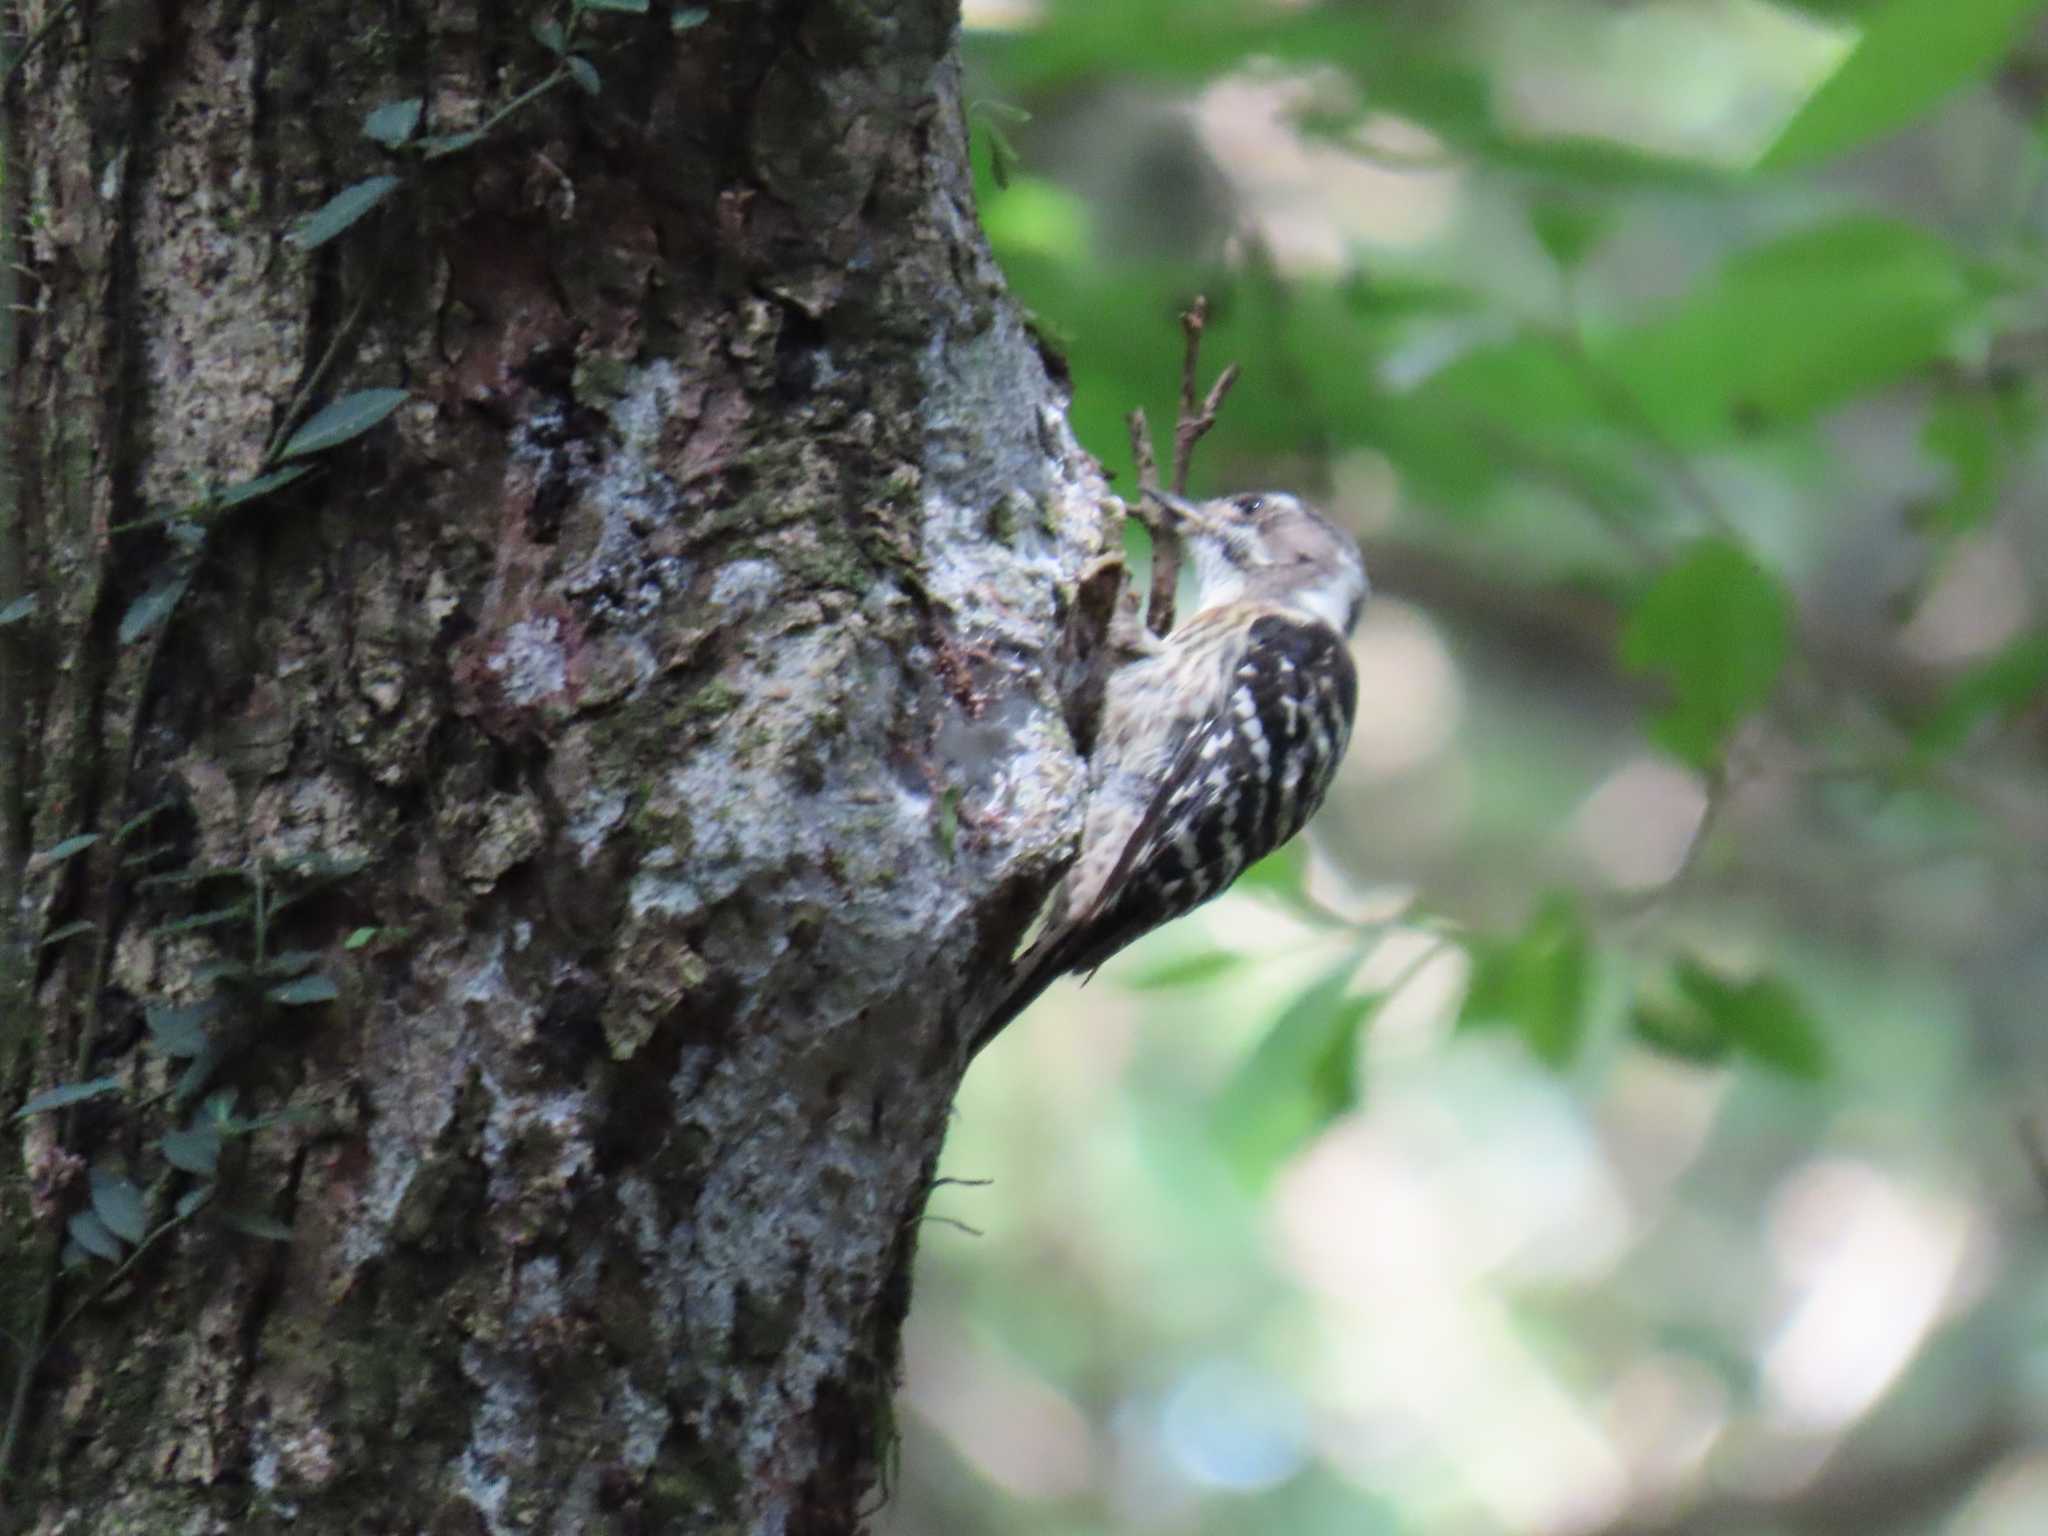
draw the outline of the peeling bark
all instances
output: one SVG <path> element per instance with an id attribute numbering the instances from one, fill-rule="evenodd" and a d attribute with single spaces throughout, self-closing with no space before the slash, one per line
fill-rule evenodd
<path id="1" fill-rule="evenodd" d="M 28 585 L 42 595 L 25 719 L 25 848 L 116 823 L 159 800 L 186 860 L 248 869 L 317 854 L 365 869 L 284 918 L 280 941 L 317 951 L 343 996 L 248 1045 L 229 1078 L 252 1110 L 301 1106 L 315 1118 L 252 1137 L 241 1183 L 292 1225 L 284 1245 L 197 1220 L 180 1227 L 55 1343 L 37 1377 L 4 1524 L 44 1531 L 852 1531 L 876 1488 L 919 1216 L 959 1071 L 960 1022 L 1072 848 L 1082 778 L 1051 670 L 1076 575 L 1103 550 L 1103 485 L 1063 425 L 1061 388 L 1005 294 L 975 223 L 947 0 L 748 0 L 675 37 L 662 15 L 595 19 L 599 97 L 558 90 L 310 257 L 283 243 L 292 219 L 390 162 L 359 130 L 371 104 L 420 94 L 436 133 L 472 127 L 550 68 L 522 10 L 454 0 L 84 4 L 58 27 L 11 97 L 28 310 L 11 376 Z M 185 1186 L 153 1163 L 167 1065 L 139 1044 L 142 1008 L 199 995 L 208 933 L 158 934 L 171 897 L 124 882 L 105 842 L 28 893 L 25 922 L 103 916 L 112 944 L 58 946 L 37 975 L 29 1088 L 71 1079 L 77 1050 L 131 1091 L 78 1109 L 61 1150 L 42 1118 L 21 1139 L 43 1198 L 0 1191 L 8 1268 L 22 1275 L 82 1194 L 70 1154 L 148 1182 L 160 1209 Z M 118 618 L 176 556 L 165 535 L 109 530 L 253 473 L 286 407 L 361 303 L 326 394 L 397 383 L 414 395 L 389 425 L 220 527 L 161 643 L 120 644 Z M 405 929 L 403 940 L 344 950 L 356 926 Z M 25 0 L 32 31 L 56 0 Z"/>

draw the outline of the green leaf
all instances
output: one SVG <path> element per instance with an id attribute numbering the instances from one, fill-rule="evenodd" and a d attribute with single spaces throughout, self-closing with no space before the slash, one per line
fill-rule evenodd
<path id="1" fill-rule="evenodd" d="M 241 921 L 251 916 L 253 909 L 249 903 L 243 902 L 226 908 L 210 909 L 159 925 L 150 931 L 159 935 L 173 935 L 207 929 Z"/>
<path id="2" fill-rule="evenodd" d="M 86 1081 L 61 1085 L 30 1097 L 12 1117 L 16 1120 L 66 1107 L 70 1105 L 117 1092 L 122 1084 L 117 1077 L 108 1076 Z"/>
<path id="3" fill-rule="evenodd" d="M 386 174 L 365 179 L 343 189 L 319 209 L 303 218 L 286 238 L 305 252 L 314 250 L 343 233 L 390 196 L 401 184 L 399 177 Z"/>
<path id="4" fill-rule="evenodd" d="M 389 149 L 397 149 L 410 139 L 417 130 L 423 114 L 424 100 L 416 97 L 382 103 L 367 114 L 363 121 L 362 130 L 365 136 Z"/>
<path id="5" fill-rule="evenodd" d="M 453 133 L 431 136 L 423 142 L 423 159 L 432 160 L 458 153 L 480 143 L 484 136 L 480 130 L 465 130 Z"/>
<path id="6" fill-rule="evenodd" d="M 998 189 L 1007 191 L 1011 188 L 1014 170 L 1022 164 L 1021 156 L 999 125 L 990 122 L 982 124 L 989 143 L 990 156 L 989 160 L 991 177 Z"/>
<path id="7" fill-rule="evenodd" d="M 680 33 L 694 28 L 704 23 L 708 18 L 708 8 L 701 6 L 676 7 L 671 13 L 670 21 L 672 33 Z"/>
<path id="8" fill-rule="evenodd" d="M 1521 934 L 1508 941 L 1479 942 L 1473 946 L 1473 972 L 1458 1020 L 1460 1029 L 1508 1028 L 1519 1035 L 1538 1059 L 1559 1070 L 1572 1062 L 1585 1034 L 1591 979 L 1591 951 L 1588 935 L 1576 904 L 1564 893 L 1553 893 L 1542 902 Z"/>
<path id="9" fill-rule="evenodd" d="M 296 976 L 310 969 L 324 957 L 320 951 L 294 949 L 277 952 L 255 968 L 258 975 L 284 977 Z"/>
<path id="10" fill-rule="evenodd" d="M 566 35 L 560 23 L 550 18 L 540 18 L 532 24 L 532 34 L 539 43 L 550 52 L 560 56 L 568 48 Z"/>
<path id="11" fill-rule="evenodd" d="M 220 1127 L 200 1120 L 188 1129 L 166 1133 L 159 1144 L 165 1159 L 178 1169 L 210 1179 L 217 1171 L 222 1142 Z"/>
<path id="12" fill-rule="evenodd" d="M 339 856 L 325 853 L 314 853 L 278 860 L 275 867 L 280 874 L 308 881 L 329 883 L 351 877 L 369 866 L 370 860 L 364 855 Z"/>
<path id="13" fill-rule="evenodd" d="M 294 432 L 281 451 L 279 458 L 289 459 L 329 450 L 364 434 L 382 422 L 411 397 L 407 390 L 381 388 L 353 392 L 330 403 Z"/>
<path id="14" fill-rule="evenodd" d="M 65 924 L 43 937 L 38 946 L 39 949 L 53 947 L 72 938 L 97 931 L 97 926 L 93 921 L 81 919 Z"/>
<path id="15" fill-rule="evenodd" d="M 286 1006 L 303 1006 L 325 1003 L 338 999 L 339 991 L 334 981 L 324 974 L 314 974 L 301 977 L 268 990 L 266 996 L 270 1001 Z"/>
<path id="16" fill-rule="evenodd" d="M 1648 1047 L 1666 1056 L 1701 1065 L 1714 1065 L 1725 1061 L 1733 1050 L 1733 1043 L 1702 1010 L 1683 1002 L 1638 999 L 1630 1009 L 1630 1029 Z"/>
<path id="17" fill-rule="evenodd" d="M 601 94 L 602 86 L 598 72 L 588 59 L 580 55 L 571 55 L 564 60 L 564 64 L 577 86 L 590 96 L 595 97 Z"/>
<path id="18" fill-rule="evenodd" d="M 1711 769 L 1733 727 L 1772 693 L 1790 651 L 1792 603 L 1783 586 L 1731 541 L 1710 537 L 1696 542 L 1645 593 L 1621 634 L 1620 657 L 1629 668 L 1662 677 L 1672 689 L 1673 703 L 1651 726 L 1650 735 L 1656 743 L 1692 765 Z"/>
<path id="19" fill-rule="evenodd" d="M 38 604 L 38 594 L 28 593 L 15 598 L 0 608 L 0 627 L 4 627 L 25 621 L 34 613 Z"/>
<path id="20" fill-rule="evenodd" d="M 271 494 L 296 481 L 311 472 L 311 466 L 297 465 L 277 470 L 223 490 L 212 504 L 216 510 L 227 510 Z"/>
<path id="21" fill-rule="evenodd" d="M 173 1103 L 181 1108 L 190 1103 L 199 1095 L 229 1056 L 228 1046 L 219 1041 L 210 1041 L 206 1049 L 192 1059 L 173 1092 Z"/>
<path id="22" fill-rule="evenodd" d="M 209 1182 L 189 1190 L 178 1200 L 176 1207 L 176 1217 L 181 1220 L 187 1219 L 211 1200 L 216 1192 L 217 1186 Z"/>
<path id="23" fill-rule="evenodd" d="M 1912 520 L 1915 530 L 1948 537 L 1980 527 L 1992 511 L 2005 466 L 1997 420 L 1984 402 L 1972 396 L 1951 394 L 1937 402 L 1922 433 L 1922 444 L 1929 454 L 1948 463 L 1953 475 L 1950 495 L 1938 503 L 1914 508 Z"/>
<path id="24" fill-rule="evenodd" d="M 109 1261 L 120 1261 L 125 1251 L 121 1243 L 106 1227 L 99 1217 L 89 1210 L 81 1210 L 72 1216 L 67 1224 L 67 1231 L 72 1241 L 88 1254 Z"/>
<path id="25" fill-rule="evenodd" d="M 219 1217 L 227 1225 L 247 1235 L 279 1242 L 291 1242 L 292 1232 L 289 1226 L 264 1213 L 236 1208 L 224 1208 Z"/>
<path id="26" fill-rule="evenodd" d="M 1346 996 L 1358 964 L 1354 955 L 1290 1003 L 1219 1095 L 1211 1121 L 1219 1146 L 1236 1173 L 1251 1189 L 1263 1188 L 1287 1161 L 1356 1100 L 1356 1051 L 1362 1022 L 1381 1002 L 1377 994 Z"/>
<path id="27" fill-rule="evenodd" d="M 1680 449 L 1738 441 L 1767 425 L 1801 420 L 1904 378 L 1947 354 L 1984 303 L 1965 258 L 1937 235 L 1906 225 L 1860 215 L 1807 229 L 1740 253 L 1686 298 L 1634 324 L 1589 332 L 1581 346 L 1556 335 L 1535 334 L 1465 354 L 1397 402 L 1401 426 L 1450 434 L 1451 449 L 1469 454 L 1474 430 L 1507 433 L 1555 453 L 1561 439 L 1603 430 L 1635 443 L 1647 428 Z"/>
<path id="28" fill-rule="evenodd" d="M 634 14 L 646 14 L 649 10 L 649 0 L 576 0 L 579 9 L 587 11 L 604 11 Z"/>
<path id="29" fill-rule="evenodd" d="M 1759 169 L 1778 170 L 1815 162 L 1872 140 L 1912 121 L 1958 88 L 1986 74 L 2011 51 L 2026 26 L 2042 9 L 2041 0 L 1891 0 L 1865 14 L 1861 38 L 1831 76 L 1816 90 L 1759 162 Z"/>
<path id="30" fill-rule="evenodd" d="M 1533 233 L 1559 269 L 1568 273 L 1582 265 L 1587 255 L 1604 240 L 1613 223 L 1612 211 L 1571 197 L 1549 196 L 1536 201 L 1528 212 Z"/>
<path id="31" fill-rule="evenodd" d="M 147 1232 L 147 1215 L 141 1190 L 130 1179 L 94 1168 L 88 1174 L 93 1212 L 110 1232 L 131 1244 L 140 1243 Z"/>
<path id="32" fill-rule="evenodd" d="M 83 833 L 64 839 L 44 852 L 41 857 L 48 864 L 61 863 L 96 844 L 101 839 L 98 833 Z"/>
<path id="33" fill-rule="evenodd" d="M 113 839 L 116 846 L 121 845 L 165 811 L 171 808 L 174 802 L 166 797 L 126 820 L 116 831 Z"/>
<path id="34" fill-rule="evenodd" d="M 124 614 L 118 629 L 118 642 L 124 645 L 133 643 L 168 620 L 186 590 L 190 577 L 190 570 L 183 570 L 152 588 L 137 599 Z"/>
<path id="35" fill-rule="evenodd" d="M 352 931 L 343 941 L 344 951 L 355 951 L 364 948 L 376 938 L 380 930 L 374 926 L 364 926 Z"/>
<path id="36" fill-rule="evenodd" d="M 211 1042 L 202 1025 L 219 1014 L 218 1000 L 209 999 L 201 1003 L 179 1007 L 151 1007 L 146 1012 L 146 1021 L 154 1047 L 167 1055 L 178 1058 L 193 1057 L 205 1051 Z"/>
<path id="37" fill-rule="evenodd" d="M 2048 693 L 2048 632 L 2034 631 L 2019 636 L 1996 655 L 1970 668 L 1951 684 L 1938 710 L 1915 733 L 1915 745 L 1921 752 L 1938 755 L 1956 752 L 1985 721 L 2010 721 Z"/>
<path id="38" fill-rule="evenodd" d="M 1738 1050 L 1790 1076 L 1811 1080 L 1824 1076 L 1828 1065 L 1825 1040 L 1816 1022 L 1790 987 L 1777 977 L 1763 976 L 1744 982 L 1731 982 L 1693 960 L 1680 960 L 1672 973 L 1682 996 L 1702 1011 L 1711 1025 Z"/>
<path id="39" fill-rule="evenodd" d="M 243 873 L 239 866 L 188 866 L 146 877 L 137 882 L 138 889 L 180 885 L 189 886 L 213 880 L 240 879 Z"/>

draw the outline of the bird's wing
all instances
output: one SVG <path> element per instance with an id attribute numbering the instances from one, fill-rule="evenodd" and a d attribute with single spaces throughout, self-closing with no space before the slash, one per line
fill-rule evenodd
<path id="1" fill-rule="evenodd" d="M 1345 748 L 1356 703 L 1356 673 L 1342 638 L 1326 624 L 1284 612 L 1269 612 L 1254 620 L 1221 704 L 1190 730 L 1089 907 L 1067 914 L 1021 959 L 1014 983 L 978 1038 L 977 1049 L 1063 973 L 1091 971 L 1141 935 L 1216 896 L 1254 862 L 1296 834 L 1322 800 Z"/>

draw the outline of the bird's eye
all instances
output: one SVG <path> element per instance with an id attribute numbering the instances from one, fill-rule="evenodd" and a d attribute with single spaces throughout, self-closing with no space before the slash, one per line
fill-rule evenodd
<path id="1" fill-rule="evenodd" d="M 1233 498 L 1233 504 L 1236 509 L 1247 516 L 1256 514 L 1262 507 L 1264 498 L 1256 494 L 1246 494 Z"/>

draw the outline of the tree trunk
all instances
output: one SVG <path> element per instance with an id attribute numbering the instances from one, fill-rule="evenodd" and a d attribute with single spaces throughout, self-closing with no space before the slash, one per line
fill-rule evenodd
<path id="1" fill-rule="evenodd" d="M 465 0 L 22 1 L 17 37 L 56 20 L 9 94 L 22 316 L 8 370 L 19 493 L 9 528 L 36 611 L 4 631 L 18 665 L 6 704 L 22 797 L 6 832 L 30 985 L 0 1037 L 6 1106 L 56 1085 L 113 1077 L 113 1091 L 15 1124 L 27 1174 L 0 1185 L 4 1383 L 16 1408 L 0 1527 L 54 1531 L 851 1531 L 876 1494 L 919 1218 L 960 1069 L 959 1037 L 1076 835 L 1080 773 L 1051 666 L 1078 571 L 1104 547 L 1103 487 L 1063 426 L 1059 380 L 1008 300 L 975 225 L 949 0 L 714 0 L 702 25 L 595 10 L 577 20 L 564 65 L 530 31 L 537 10 Z M 333 397 L 384 386 L 409 392 L 388 422 L 332 451 L 279 458 L 280 439 Z M 340 189 L 388 172 L 402 185 L 338 238 L 303 251 L 284 236 Z M 118 532 L 291 464 L 313 473 L 240 506 Z M 364 136 L 367 110 L 418 96 L 425 119 L 397 153 Z M 482 141 L 429 160 L 420 139 L 489 125 Z"/>

